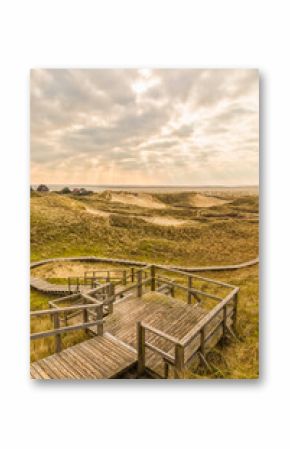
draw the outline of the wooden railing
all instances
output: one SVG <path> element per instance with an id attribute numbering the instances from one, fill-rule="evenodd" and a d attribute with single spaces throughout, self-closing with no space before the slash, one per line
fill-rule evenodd
<path id="1" fill-rule="evenodd" d="M 164 267 L 150 266 L 151 276 L 147 281 L 150 281 L 151 290 L 155 290 L 157 284 L 168 285 L 175 289 L 180 289 L 187 292 L 187 303 L 191 305 L 193 296 L 199 304 L 202 299 L 209 299 L 218 302 L 200 322 L 181 340 L 175 338 L 145 323 L 141 322 L 137 322 L 138 375 L 142 375 L 146 369 L 146 348 L 156 353 L 162 358 L 164 365 L 164 377 L 168 377 L 169 365 L 174 369 L 174 378 L 183 378 L 185 367 L 198 355 L 201 361 L 209 368 L 209 365 L 206 358 L 207 344 L 212 337 L 217 336 L 219 339 L 218 332 L 224 339 L 226 334 L 235 335 L 236 328 L 238 296 L 239 288 L 229 284 L 194 275 L 176 270 L 166 269 L 167 271 L 187 276 L 187 286 L 181 284 L 171 280 L 166 277 L 156 275 L 156 271 L 161 267 L 164 272 Z M 224 288 L 231 290 L 229 294 L 224 298 L 215 294 L 203 291 L 192 286 L 192 280 L 194 278 L 211 283 Z M 147 333 L 152 333 L 161 338 L 167 341 L 171 348 L 169 351 L 165 351 L 158 346 L 153 344 L 146 338 Z"/>
<path id="2" fill-rule="evenodd" d="M 61 303 L 68 302 L 72 303 L 73 305 L 90 304 L 102 304 L 104 307 L 104 315 L 112 313 L 113 309 L 114 295 L 114 287 L 111 283 L 107 283 L 90 290 L 85 294 L 80 292 L 64 297 L 48 301 L 51 308 L 59 309 Z M 81 313 L 78 311 L 72 311 L 71 313 L 65 315 L 65 317 L 60 319 L 66 323 L 71 319 Z M 94 312 L 90 312 L 89 315 L 94 315 Z"/>
<path id="3" fill-rule="evenodd" d="M 30 316 L 31 318 L 47 316 L 52 317 L 53 329 L 40 332 L 33 333 L 29 336 L 31 340 L 54 336 L 55 338 L 55 346 L 56 352 L 60 352 L 62 349 L 62 342 L 61 335 L 68 332 L 84 329 L 85 330 L 93 326 L 97 326 L 97 335 L 103 335 L 103 304 L 84 304 L 86 305 L 81 305 L 37 311 L 31 312 Z M 73 311 L 82 312 L 82 322 L 74 325 L 60 327 L 60 315 L 64 315 L 72 313 Z M 96 319 L 91 321 L 88 320 L 88 312 L 94 310 L 96 314 Z"/>
<path id="4" fill-rule="evenodd" d="M 130 275 L 131 274 L 126 271 L 128 270 L 93 270 L 89 271 L 85 271 L 84 274 L 84 283 L 92 283 L 92 284 L 99 281 L 112 282 L 115 284 L 121 284 L 126 285 L 128 279 Z"/>

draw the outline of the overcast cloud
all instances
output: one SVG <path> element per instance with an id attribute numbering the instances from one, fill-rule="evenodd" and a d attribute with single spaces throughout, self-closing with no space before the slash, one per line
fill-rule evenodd
<path id="1" fill-rule="evenodd" d="M 32 70 L 31 76 L 31 183 L 70 184 L 125 184 L 178 185 L 258 185 L 259 107 L 259 79 L 257 70 L 146 70 L 125 70 Z"/>

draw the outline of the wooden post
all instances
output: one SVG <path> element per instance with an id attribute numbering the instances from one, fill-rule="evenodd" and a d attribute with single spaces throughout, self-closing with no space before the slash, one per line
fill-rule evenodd
<path id="1" fill-rule="evenodd" d="M 75 278 L 77 279 L 77 292 L 80 291 L 79 278 L 80 277 Z"/>
<path id="2" fill-rule="evenodd" d="M 191 291 L 192 285 L 192 277 L 190 276 L 188 276 L 188 302 L 187 300 L 188 304 L 191 304 L 192 295 Z"/>
<path id="3" fill-rule="evenodd" d="M 107 277 L 106 281 L 107 283 L 110 282 L 110 271 L 107 271 Z"/>
<path id="4" fill-rule="evenodd" d="M 175 288 L 172 284 L 171 289 L 171 295 L 174 299 L 175 295 Z"/>
<path id="5" fill-rule="evenodd" d="M 55 348 L 56 352 L 60 352 L 62 348 L 61 334 L 56 334 L 55 337 Z M 54 315 L 54 328 L 55 330 L 59 328 L 60 326 L 59 319 L 59 315 L 60 314 L 56 313 Z"/>
<path id="6" fill-rule="evenodd" d="M 234 301 L 233 310 L 233 319 L 232 317 L 233 322 L 232 327 L 234 332 L 236 332 L 237 320 L 237 315 L 238 299 L 238 294 L 237 292 L 234 296 L 233 301 Z"/>
<path id="7" fill-rule="evenodd" d="M 169 371 L 169 366 L 168 361 L 167 363 L 164 359 L 164 378 L 167 379 L 168 379 Z"/>
<path id="8" fill-rule="evenodd" d="M 87 283 L 87 272 L 84 272 L 84 285 L 88 284 Z"/>
<path id="9" fill-rule="evenodd" d="M 200 351 L 203 357 L 205 357 L 205 328 L 203 327 L 200 332 Z"/>
<path id="10" fill-rule="evenodd" d="M 70 294 L 71 292 L 71 286 L 70 277 L 68 277 L 68 288 Z"/>
<path id="11" fill-rule="evenodd" d="M 103 336 L 103 307 L 104 306 L 100 305 L 96 307 L 96 314 L 97 320 L 101 320 L 101 324 L 100 322 L 97 326 L 97 335 L 99 336 Z"/>
<path id="12" fill-rule="evenodd" d="M 133 266 L 131 269 L 131 278 L 132 282 L 134 282 L 135 276 L 135 271 Z"/>
<path id="13" fill-rule="evenodd" d="M 142 271 L 138 271 L 137 274 L 138 283 L 137 284 L 137 297 L 141 297 L 142 295 Z"/>
<path id="14" fill-rule="evenodd" d="M 222 341 L 225 342 L 226 334 L 226 328 L 227 322 L 226 324 L 227 316 L 227 305 L 225 305 L 223 309 L 223 332 Z"/>
<path id="15" fill-rule="evenodd" d="M 145 369 L 145 328 L 143 327 L 141 322 L 137 322 L 137 340 L 138 360 L 138 365 L 137 370 L 138 376 L 142 375 L 144 373 Z"/>
<path id="16" fill-rule="evenodd" d="M 115 300 L 115 286 L 112 282 L 110 285 L 110 290 L 109 299 L 111 300 Z M 108 309 L 109 313 L 113 313 L 113 302 L 110 302 L 108 305 Z"/>
<path id="17" fill-rule="evenodd" d="M 125 269 L 123 272 L 123 285 L 126 285 L 127 281 L 127 274 Z"/>
<path id="18" fill-rule="evenodd" d="M 184 378 L 184 347 L 180 344 L 176 344 L 175 347 L 175 371 L 174 369 L 176 379 Z"/>
<path id="19" fill-rule="evenodd" d="M 155 291 L 156 285 L 156 276 L 155 267 L 153 264 L 151 267 L 151 291 Z"/>
<path id="20" fill-rule="evenodd" d="M 88 321 L 88 311 L 87 309 L 83 309 L 83 323 L 89 322 Z M 86 328 L 85 331 L 85 333 L 88 333 L 88 328 Z"/>

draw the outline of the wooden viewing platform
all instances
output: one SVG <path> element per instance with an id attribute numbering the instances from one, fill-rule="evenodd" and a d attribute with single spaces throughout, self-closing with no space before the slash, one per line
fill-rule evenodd
<path id="1" fill-rule="evenodd" d="M 177 270 L 155 265 L 150 265 L 134 271 L 134 282 L 130 271 L 117 286 L 110 282 L 50 302 L 51 309 L 32 312 L 31 319 L 47 315 L 51 317 L 54 328 L 30 335 L 32 340 L 54 336 L 56 353 L 31 364 L 31 378 L 36 379 L 94 379 L 119 377 L 135 365 L 138 367 L 136 377 L 143 377 L 146 372 L 149 377 L 162 378 L 183 378 L 187 369 L 193 369 L 201 362 L 210 370 L 206 355 L 219 341 L 227 336 L 235 336 L 237 313 L 238 288 L 232 285 Z M 79 329 L 86 330 L 88 339 L 62 351 L 62 334 Z"/>

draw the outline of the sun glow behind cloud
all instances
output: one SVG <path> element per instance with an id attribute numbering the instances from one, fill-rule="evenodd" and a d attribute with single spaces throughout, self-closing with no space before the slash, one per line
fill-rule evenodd
<path id="1" fill-rule="evenodd" d="M 31 74 L 31 171 L 32 183 L 57 183 L 183 185 L 241 185 L 258 184 L 259 107 L 258 88 L 258 73 L 254 70 L 131 70 L 109 70 L 34 70 Z"/>

